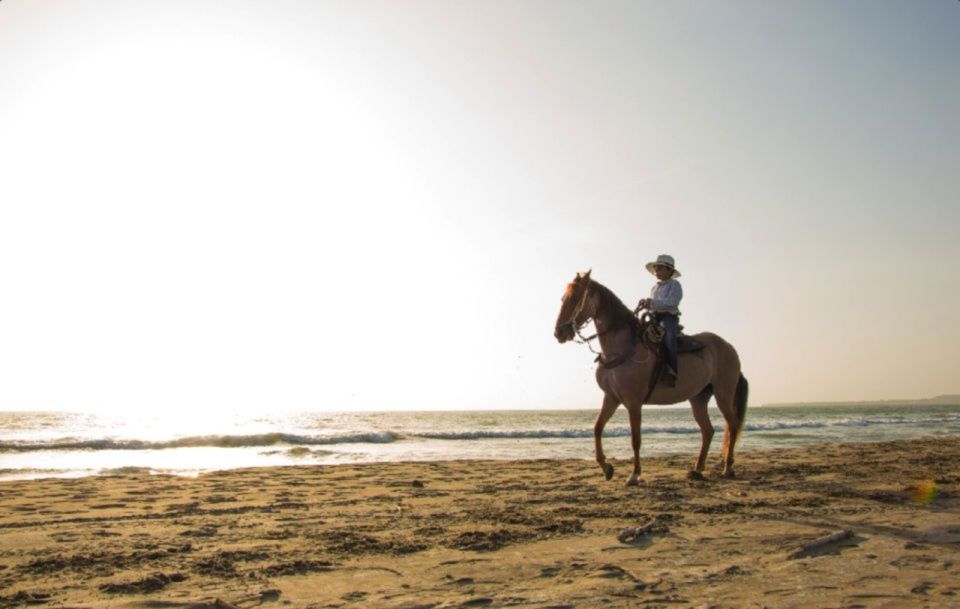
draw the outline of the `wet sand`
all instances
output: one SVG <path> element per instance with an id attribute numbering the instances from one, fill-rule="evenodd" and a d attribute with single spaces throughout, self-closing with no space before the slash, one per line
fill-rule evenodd
<path id="1" fill-rule="evenodd" d="M 642 487 L 624 487 L 630 464 L 618 460 L 615 478 L 607 483 L 593 461 L 451 462 L 264 468 L 218 472 L 193 479 L 143 474 L 0 482 L 0 607 L 255 607 L 579 607 L 848 607 L 960 607 L 960 438 L 821 447 L 739 454 L 737 480 L 724 480 L 712 469 L 703 482 L 685 478 L 694 455 L 646 459 Z M 845 529 L 850 537 L 803 552 L 803 544 Z M 624 530 L 653 522 L 648 531 L 628 541 L 617 540 Z"/>

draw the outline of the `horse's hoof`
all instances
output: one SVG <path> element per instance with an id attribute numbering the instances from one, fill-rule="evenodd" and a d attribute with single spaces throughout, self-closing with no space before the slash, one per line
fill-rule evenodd
<path id="1" fill-rule="evenodd" d="M 627 481 L 626 486 L 629 487 L 635 487 L 640 486 L 641 483 L 638 477 L 634 476 L 633 476 Z"/>
<path id="2" fill-rule="evenodd" d="M 705 479 L 703 475 L 700 471 L 694 470 L 690 470 L 687 474 L 687 478 L 691 480 L 697 480 L 701 481 Z"/>
<path id="3" fill-rule="evenodd" d="M 722 477 L 728 479 L 735 479 L 736 475 L 733 470 L 726 470 L 722 473 Z"/>
<path id="4" fill-rule="evenodd" d="M 614 470 L 613 466 L 609 464 L 603 464 L 603 470 L 606 480 L 611 480 L 613 476 Z"/>

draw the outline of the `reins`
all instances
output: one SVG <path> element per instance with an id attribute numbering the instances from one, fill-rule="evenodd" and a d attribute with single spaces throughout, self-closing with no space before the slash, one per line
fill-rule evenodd
<path id="1" fill-rule="evenodd" d="M 581 333 L 579 328 L 575 328 L 577 338 L 574 339 L 574 342 L 578 344 L 583 344 L 587 345 L 591 352 L 598 356 L 602 356 L 602 352 L 598 352 L 594 350 L 590 342 L 591 341 L 607 333 L 607 331 L 602 332 L 598 332 L 588 337 L 584 337 Z"/>
<path id="2" fill-rule="evenodd" d="M 584 285 L 584 293 L 574 311 L 569 324 L 576 337 L 572 340 L 578 344 L 585 344 L 592 353 L 596 355 L 595 362 L 608 369 L 617 367 L 628 361 L 632 361 L 639 364 L 643 364 L 649 361 L 651 354 L 656 355 L 656 348 L 650 345 L 645 345 L 649 350 L 647 357 L 641 360 L 632 359 L 636 352 L 635 341 L 631 349 L 611 359 L 606 360 L 602 351 L 596 351 L 592 346 L 591 341 L 607 334 L 610 330 L 599 331 L 587 337 L 583 336 L 575 321 L 585 305 L 590 290 Z M 636 337 L 638 342 L 645 343 L 644 321 L 641 317 L 641 330 L 640 335 Z M 637 319 L 641 307 L 637 306 L 633 311 L 633 316 Z M 649 326 L 650 321 L 646 320 Z"/>

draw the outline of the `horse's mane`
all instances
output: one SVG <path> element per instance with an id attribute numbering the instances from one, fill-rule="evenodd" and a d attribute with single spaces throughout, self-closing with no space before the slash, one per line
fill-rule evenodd
<path id="1" fill-rule="evenodd" d="M 609 323 L 608 331 L 613 331 L 625 326 L 630 328 L 635 342 L 642 333 L 641 322 L 627 306 L 608 288 L 596 281 L 591 279 L 590 286 L 598 295 L 597 316 L 605 316 Z"/>

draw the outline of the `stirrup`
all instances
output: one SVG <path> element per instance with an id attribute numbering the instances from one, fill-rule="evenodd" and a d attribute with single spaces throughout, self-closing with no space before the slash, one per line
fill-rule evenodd
<path id="1" fill-rule="evenodd" d="M 660 376 L 660 381 L 666 385 L 671 387 L 675 387 L 677 383 L 678 378 L 678 374 L 666 366 Z"/>

